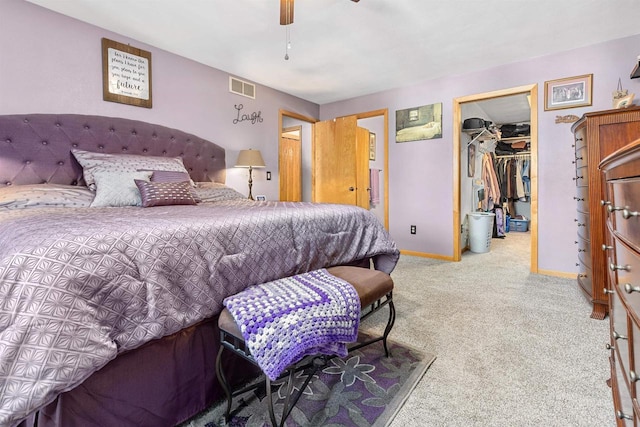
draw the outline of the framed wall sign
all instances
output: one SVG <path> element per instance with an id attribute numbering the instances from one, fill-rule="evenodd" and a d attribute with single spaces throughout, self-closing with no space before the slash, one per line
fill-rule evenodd
<path id="1" fill-rule="evenodd" d="M 103 100 L 108 101 L 122 103 L 141 107 L 152 108 L 151 63 L 151 53 L 146 51 L 107 39 L 102 37 L 103 89 Z"/>
<path id="2" fill-rule="evenodd" d="M 560 79 L 548 81 L 545 81 L 545 111 L 579 107 L 588 106 L 592 105 L 592 74 L 585 75 Z"/>
<path id="3" fill-rule="evenodd" d="M 375 161 L 376 159 L 376 134 L 370 132 L 369 135 L 369 160 Z"/>

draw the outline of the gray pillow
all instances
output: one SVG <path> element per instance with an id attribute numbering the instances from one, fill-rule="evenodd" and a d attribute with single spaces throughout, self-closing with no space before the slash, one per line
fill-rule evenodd
<path id="1" fill-rule="evenodd" d="M 92 190 L 96 190 L 95 180 L 94 176 L 96 171 L 127 172 L 160 170 L 169 171 L 182 172 L 188 174 L 180 157 L 163 157 L 123 154 L 112 154 L 98 153 L 79 150 L 70 150 L 83 169 L 83 176 L 87 186 Z"/>
<path id="2" fill-rule="evenodd" d="M 153 173 L 149 171 L 121 172 L 102 171 L 96 171 L 94 175 L 96 187 L 96 196 L 90 207 L 110 207 L 133 206 L 142 206 L 140 193 L 136 185 L 135 180 L 141 180 L 148 181 Z"/>

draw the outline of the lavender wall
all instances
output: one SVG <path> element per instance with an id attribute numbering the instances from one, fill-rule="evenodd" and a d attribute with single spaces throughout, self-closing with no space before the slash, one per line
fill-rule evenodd
<path id="1" fill-rule="evenodd" d="M 556 115 L 574 114 L 580 116 L 587 111 L 611 109 L 611 92 L 616 88 L 619 76 L 630 93 L 640 94 L 640 79 L 630 80 L 628 76 L 640 51 L 640 35 L 473 73 L 467 73 L 429 81 L 413 86 L 379 93 L 321 106 L 320 119 L 325 120 L 333 117 L 384 108 L 389 108 L 390 126 L 390 231 L 400 248 L 425 253 L 453 256 L 453 203 L 452 100 L 458 97 L 537 83 L 539 91 L 539 158 L 539 269 L 560 272 L 575 272 L 577 255 L 574 242 L 576 234 L 575 218 L 574 183 L 572 136 L 569 124 L 555 124 Z M 395 110 L 402 109 L 443 101 L 443 139 L 403 143 L 395 143 Z M 593 107 L 544 112 L 544 81 L 590 73 L 594 74 Z M 418 233 L 412 237 L 409 233 L 410 224 L 417 224 Z"/>
<path id="2" fill-rule="evenodd" d="M 313 117 L 319 117 L 319 105 L 258 85 L 255 100 L 233 94 L 228 91 L 228 74 L 224 72 L 48 10 L 20 0 L 2 0 L 0 7 L 0 114 L 33 113 L 80 113 L 131 118 L 174 127 L 210 140 L 227 149 L 227 167 L 234 165 L 239 150 L 247 148 L 260 149 L 268 167 L 254 172 L 254 194 L 264 194 L 270 199 L 278 199 L 278 109 L 284 109 Z M 102 100 L 102 77 L 101 40 L 102 36 L 152 52 L 152 71 L 153 109 L 146 109 Z M 247 194 L 247 169 L 235 169 L 231 167 L 227 173 L 227 184 Z M 245 122 L 233 125 L 233 121 L 237 116 L 236 104 L 244 104 L 244 112 L 250 113 L 260 111 L 264 122 L 253 124 Z M 272 171 L 273 180 L 265 180 L 267 170 Z"/>

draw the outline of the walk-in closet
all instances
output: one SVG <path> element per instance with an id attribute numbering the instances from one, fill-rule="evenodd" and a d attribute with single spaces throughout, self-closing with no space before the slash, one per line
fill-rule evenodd
<path id="1" fill-rule="evenodd" d="M 516 238 L 520 243 L 525 235 L 529 240 L 532 213 L 531 204 L 532 191 L 531 184 L 531 109 L 528 94 L 517 94 L 463 103 L 461 107 L 462 128 L 461 145 L 460 193 L 462 246 L 468 248 L 470 253 L 482 253 L 490 251 L 491 242 L 501 238 L 508 246 L 510 239 L 514 242 L 514 248 L 521 248 L 522 244 L 515 245 Z"/>

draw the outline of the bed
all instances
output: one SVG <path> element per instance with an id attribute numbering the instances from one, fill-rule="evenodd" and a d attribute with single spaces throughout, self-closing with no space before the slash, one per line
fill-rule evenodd
<path id="1" fill-rule="evenodd" d="M 305 203 L 249 201 L 225 185 L 225 150 L 215 144 L 179 130 L 132 120 L 97 116 L 37 114 L 0 116 L 0 367 L 0 425 L 77 426 L 173 426 L 188 419 L 223 397 L 213 367 L 219 343 L 216 321 L 224 299 L 251 285 L 333 265 L 369 265 L 390 274 L 400 254 L 386 231 L 372 214 L 358 207 Z M 124 177 L 129 185 L 134 176 L 142 206 L 114 206 L 111 197 L 125 197 L 127 189 L 104 194 Z M 116 170 L 93 169 L 91 161 L 107 157 Z M 239 365 L 231 370 L 237 382 L 255 373 Z M 165 204 L 168 187 L 184 199 L 180 204 Z M 132 158 L 139 167 L 122 173 Z M 185 170 L 172 170 L 176 157 Z M 168 177 L 187 173 L 189 181 Z M 224 366 L 242 363 L 230 358 Z"/>

